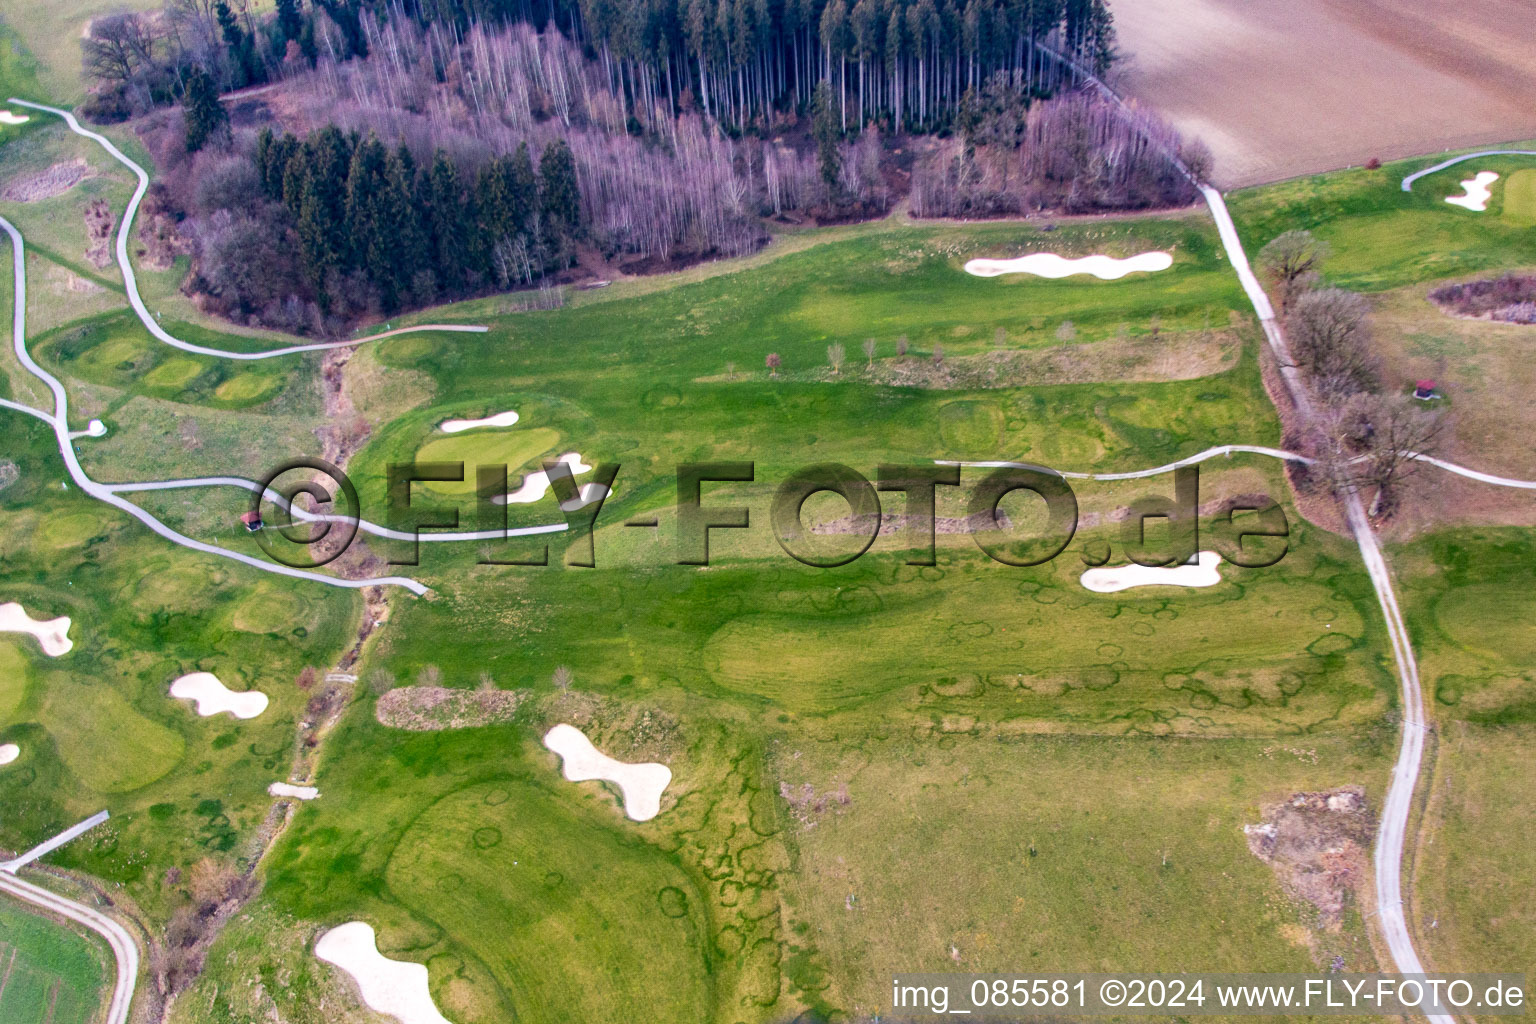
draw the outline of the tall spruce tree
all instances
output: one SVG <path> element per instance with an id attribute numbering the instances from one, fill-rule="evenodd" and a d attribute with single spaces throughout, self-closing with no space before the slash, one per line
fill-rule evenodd
<path id="1" fill-rule="evenodd" d="M 276 0 L 277 24 L 279 31 L 284 42 L 299 40 L 303 34 L 304 20 L 300 7 L 300 0 Z"/>
<path id="2" fill-rule="evenodd" d="M 211 78 L 201 66 L 194 65 L 187 77 L 183 103 L 186 148 L 188 152 L 195 152 L 201 149 L 210 141 L 224 134 L 227 128 L 228 116 L 219 100 L 217 91 Z"/>
<path id="3" fill-rule="evenodd" d="M 580 194 L 573 154 L 564 140 L 557 139 L 546 147 L 541 155 L 539 169 L 542 210 L 551 223 L 551 228 L 565 238 L 573 239 L 579 236 L 581 225 Z"/>
<path id="4" fill-rule="evenodd" d="M 456 295 L 465 287 L 467 269 L 465 263 L 466 239 L 474 228 L 468 221 L 456 167 L 446 152 L 440 149 L 435 152 L 428 176 L 428 200 L 430 231 L 435 264 L 440 286 Z"/>

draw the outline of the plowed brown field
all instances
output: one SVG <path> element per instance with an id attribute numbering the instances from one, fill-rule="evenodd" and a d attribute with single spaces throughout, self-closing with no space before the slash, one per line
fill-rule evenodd
<path id="1" fill-rule="evenodd" d="M 1117 87 L 1168 115 L 1185 134 L 1202 136 L 1216 155 L 1215 179 L 1224 186 L 1253 184 L 1365 162 L 1536 136 L 1536 37 L 1529 0 L 1122 0 L 1112 5 L 1124 60 Z"/>

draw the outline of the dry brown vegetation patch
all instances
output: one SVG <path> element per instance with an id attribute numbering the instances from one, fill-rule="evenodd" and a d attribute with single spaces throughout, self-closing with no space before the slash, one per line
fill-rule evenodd
<path id="1" fill-rule="evenodd" d="M 1317 908 L 1320 927 L 1330 931 L 1339 929 L 1348 897 L 1366 883 L 1374 818 L 1361 786 L 1348 786 L 1329 791 L 1300 793 L 1264 809 L 1264 821 L 1244 828 L 1250 851 L 1273 869 L 1284 892 Z"/>
<path id="2" fill-rule="evenodd" d="M 106 269 L 112 262 L 111 240 L 115 217 L 109 204 L 104 199 L 94 199 L 85 207 L 84 216 L 89 244 L 84 258 L 98 269 Z"/>
<path id="3" fill-rule="evenodd" d="M 35 202 L 62 194 L 93 173 L 84 158 L 55 163 L 43 171 L 13 178 L 0 193 L 0 199 L 10 202 Z"/>
<path id="4" fill-rule="evenodd" d="M 407 686 L 392 690 L 380 697 L 375 706 L 375 717 L 384 726 L 411 731 L 432 731 L 476 727 L 512 721 L 527 695 L 526 691 L 511 691 L 492 689 L 468 690 L 434 686 Z"/>

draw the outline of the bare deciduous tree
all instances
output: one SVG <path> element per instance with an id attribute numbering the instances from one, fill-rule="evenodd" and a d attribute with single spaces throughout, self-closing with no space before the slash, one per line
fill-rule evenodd
<path id="1" fill-rule="evenodd" d="M 574 676 L 572 671 L 567 665 L 560 665 L 554 671 L 552 675 L 552 681 L 557 688 L 563 693 L 568 692 L 572 684 Z"/>
<path id="2" fill-rule="evenodd" d="M 778 368 L 781 364 L 781 358 L 778 353 L 769 353 L 765 360 L 765 364 L 770 372 L 770 376 L 776 376 Z"/>
<path id="3" fill-rule="evenodd" d="M 869 369 L 873 369 L 875 356 L 877 349 L 877 341 L 873 338 L 866 338 L 863 343 L 862 348 L 867 360 Z"/>
<path id="4" fill-rule="evenodd" d="M 1324 408 L 1320 414 L 1321 454 L 1331 476 L 1343 486 L 1372 492 L 1370 515 L 1374 516 L 1390 515 L 1397 502 L 1399 486 L 1421 465 L 1419 456 L 1436 455 L 1446 431 L 1445 415 L 1439 410 L 1427 408 L 1406 396 L 1359 393 Z"/>
<path id="5" fill-rule="evenodd" d="M 846 354 L 845 348 L 842 343 L 833 343 L 827 347 L 827 358 L 834 374 L 839 373 Z"/>
<path id="6" fill-rule="evenodd" d="M 440 685 L 442 677 L 441 669 L 436 664 L 426 664 L 418 672 L 417 681 L 420 686 L 434 687 Z"/>
<path id="7" fill-rule="evenodd" d="M 126 83 L 153 65 L 156 51 L 162 38 L 157 28 L 157 18 L 128 11 L 121 11 L 93 19 L 89 35 L 82 42 L 84 71 L 88 74 L 105 82 Z"/>
<path id="8" fill-rule="evenodd" d="M 1288 310 L 1293 302 L 1317 281 L 1320 265 L 1329 253 L 1329 244 L 1315 238 L 1308 230 L 1288 230 L 1273 239 L 1262 248 L 1257 257 L 1258 266 L 1274 278 L 1280 292 L 1282 310 Z"/>
<path id="9" fill-rule="evenodd" d="M 1295 301 L 1285 322 L 1292 354 L 1297 364 L 1307 375 L 1313 391 L 1326 403 L 1335 403 L 1352 395 L 1374 390 L 1379 378 L 1375 356 L 1370 348 L 1368 322 L 1369 305 L 1361 295 L 1338 289 L 1323 289 L 1306 292 Z"/>

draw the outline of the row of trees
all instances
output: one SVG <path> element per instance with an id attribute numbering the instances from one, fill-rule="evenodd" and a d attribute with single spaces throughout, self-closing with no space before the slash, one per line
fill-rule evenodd
<path id="1" fill-rule="evenodd" d="M 196 183 L 192 202 L 199 257 L 194 290 L 205 294 L 222 312 L 295 331 L 324 334 L 341 328 L 351 318 L 531 283 L 567 264 L 584 229 L 580 191 L 571 149 L 558 139 L 544 148 L 536 164 L 528 147 L 468 168 L 440 149 L 420 168 L 409 146 L 388 147 L 374 135 L 364 137 L 330 126 L 302 138 L 262 131 L 249 154 L 209 155 L 187 179 Z"/>
<path id="2" fill-rule="evenodd" d="M 1401 483 L 1420 465 L 1415 454 L 1434 454 L 1445 431 L 1444 417 L 1404 394 L 1402 389 L 1384 386 L 1384 371 L 1371 343 L 1369 303 L 1359 294 L 1326 286 L 1320 273 L 1329 247 L 1305 230 L 1293 230 L 1276 237 L 1259 253 L 1259 266 L 1270 275 L 1280 296 L 1285 329 L 1291 353 L 1316 404 L 1316 422 L 1310 425 L 1309 443 L 1333 486 L 1372 493 L 1371 515 L 1390 515 L 1399 499 Z"/>

